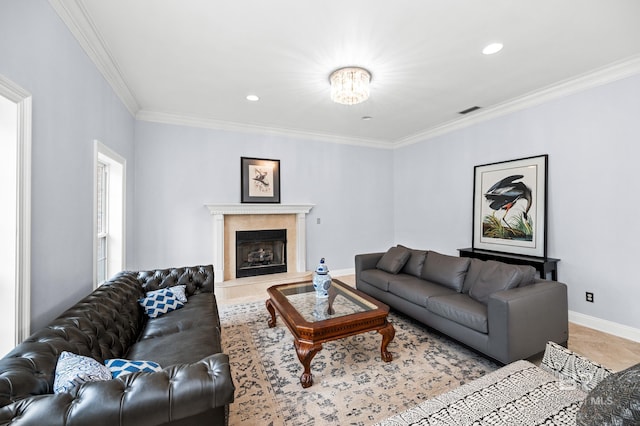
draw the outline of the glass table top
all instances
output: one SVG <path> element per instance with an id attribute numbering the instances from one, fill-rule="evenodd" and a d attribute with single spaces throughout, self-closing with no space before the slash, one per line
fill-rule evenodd
<path id="1" fill-rule="evenodd" d="M 337 284 L 332 280 L 328 298 L 317 298 L 315 290 L 311 282 L 305 282 L 279 286 L 278 290 L 307 322 L 315 322 L 363 312 L 371 311 L 378 308 L 376 305 L 368 301 L 346 287 Z"/>

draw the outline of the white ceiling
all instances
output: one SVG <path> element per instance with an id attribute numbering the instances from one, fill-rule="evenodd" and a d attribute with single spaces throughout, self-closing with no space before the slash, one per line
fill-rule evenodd
<path id="1" fill-rule="evenodd" d="M 131 112 L 139 119 L 187 124 L 224 129 L 281 133 L 380 146 L 399 146 L 457 126 L 597 84 L 640 72 L 640 0 L 339 0 L 241 0 L 229 1 L 191 0 L 49 0 Z M 336 68 L 353 65 L 365 67 L 372 73 L 371 99 L 356 106 L 341 106 L 330 101 L 328 76 Z M 496 41 L 504 43 L 504 49 L 493 56 L 482 55 L 482 47 Z M 463 117 L 458 112 L 474 105 L 484 108 Z M 245 100 L 247 94 L 259 95 L 259 103 Z"/>

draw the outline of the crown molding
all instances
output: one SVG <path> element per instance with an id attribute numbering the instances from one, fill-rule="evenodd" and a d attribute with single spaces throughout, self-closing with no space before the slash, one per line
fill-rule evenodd
<path id="1" fill-rule="evenodd" d="M 457 118 L 415 134 L 395 140 L 388 140 L 348 137 L 332 134 L 304 131 L 293 129 L 230 122 L 181 114 L 142 110 L 133 91 L 128 87 L 124 75 L 80 0 L 48 0 L 51 5 L 129 111 L 137 120 L 238 132 L 243 132 L 309 139 L 326 142 L 383 149 L 395 149 L 421 142 L 461 129 L 555 99 L 635 75 L 640 73 L 640 54 L 573 78 L 568 79 L 493 106 L 482 109 L 467 116 Z"/>
<path id="2" fill-rule="evenodd" d="M 137 120 L 160 123 L 204 128 L 227 131 L 274 135 L 278 136 L 302 138 L 334 143 L 377 148 L 384 149 L 392 149 L 393 145 L 389 142 L 375 139 L 359 138 L 348 137 L 324 133 L 303 131 L 292 129 L 231 122 L 179 114 L 144 110 L 140 110 L 135 116 Z"/>
<path id="3" fill-rule="evenodd" d="M 612 82 L 635 75 L 640 74 L 640 54 L 631 57 L 573 78 L 568 79 L 513 99 L 479 111 L 467 116 L 450 121 L 420 133 L 398 140 L 392 144 L 395 149 L 421 142 L 486 121 L 572 94 Z"/>
<path id="4" fill-rule="evenodd" d="M 83 49 L 129 111 L 134 118 L 140 108 L 135 95 L 128 86 L 121 70 L 111 53 L 106 43 L 100 35 L 88 13 L 80 0 L 49 0 L 50 4 L 68 28 Z"/>

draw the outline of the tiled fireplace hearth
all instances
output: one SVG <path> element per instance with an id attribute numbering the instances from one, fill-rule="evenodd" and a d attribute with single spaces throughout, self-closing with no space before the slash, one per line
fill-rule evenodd
<path id="1" fill-rule="evenodd" d="M 206 204 L 213 218 L 213 263 L 215 270 L 215 281 L 219 282 L 236 279 L 236 231 L 250 231 L 276 229 L 286 229 L 287 240 L 286 261 L 289 272 L 306 272 L 306 216 L 314 206 L 310 204 Z"/>

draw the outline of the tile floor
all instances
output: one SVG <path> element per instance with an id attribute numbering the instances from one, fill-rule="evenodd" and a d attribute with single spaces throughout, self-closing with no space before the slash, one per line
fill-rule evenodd
<path id="1" fill-rule="evenodd" d="M 573 323 L 569 323 L 569 340 L 568 345 L 569 349 L 605 366 L 615 371 L 621 370 L 640 362 L 640 343 L 625 339 Z M 276 274 L 268 276 L 244 278 L 236 280 L 226 281 L 216 285 L 216 294 L 219 304 L 227 304 L 248 303 L 267 299 L 267 288 L 272 285 L 299 281 L 303 279 L 310 279 L 311 273 L 291 273 L 287 274 Z M 346 283 L 355 286 L 355 274 L 336 278 Z M 539 362 L 542 357 L 534 357 L 531 362 Z"/>

